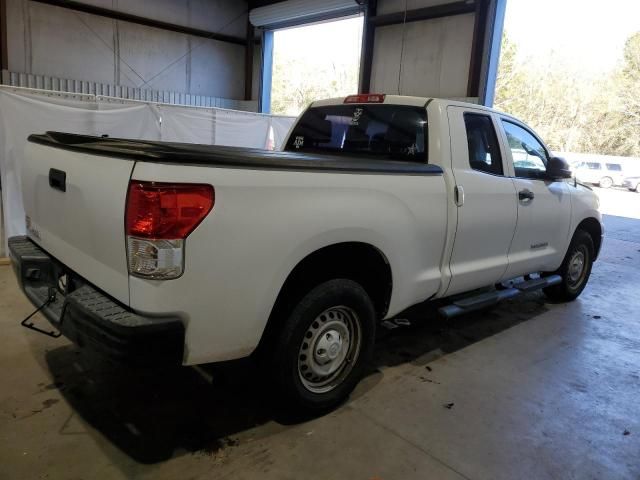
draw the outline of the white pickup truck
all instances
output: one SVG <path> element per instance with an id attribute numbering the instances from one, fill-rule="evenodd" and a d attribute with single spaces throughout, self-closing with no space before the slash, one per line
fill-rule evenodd
<path id="1" fill-rule="evenodd" d="M 9 239 L 10 254 L 23 291 L 59 331 L 79 344 L 131 363 L 172 363 L 191 365 L 257 356 L 284 399 L 310 410 L 328 408 L 345 398 L 359 381 L 372 352 L 377 324 L 418 303 L 439 298 L 445 318 L 485 307 L 523 292 L 542 288 L 553 301 L 573 301 L 585 287 L 602 242 L 603 229 L 596 194 L 572 180 L 565 160 L 553 157 L 538 136 L 518 119 L 485 107 L 447 100 L 371 94 L 315 102 L 299 117 L 281 151 L 276 151 L 105 138 L 52 132 L 30 136 L 21 176 L 28 236 Z"/>

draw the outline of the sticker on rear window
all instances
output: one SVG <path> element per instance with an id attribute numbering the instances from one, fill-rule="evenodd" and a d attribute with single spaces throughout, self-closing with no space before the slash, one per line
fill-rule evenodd
<path id="1" fill-rule="evenodd" d="M 418 149 L 418 147 L 416 143 L 413 144 L 407 147 L 406 147 L 405 155 L 415 156 Z"/>
<path id="2" fill-rule="evenodd" d="M 293 144 L 296 149 L 298 149 L 304 145 L 304 137 L 302 136 L 296 136 Z"/>
<path id="3" fill-rule="evenodd" d="M 360 117 L 362 116 L 363 112 L 363 108 L 358 107 L 354 109 L 353 115 L 351 121 L 351 125 L 355 126 L 359 125 Z"/>

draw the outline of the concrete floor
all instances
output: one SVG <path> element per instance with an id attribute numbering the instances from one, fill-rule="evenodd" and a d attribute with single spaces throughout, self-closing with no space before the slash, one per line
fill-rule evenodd
<path id="1" fill-rule="evenodd" d="M 606 220 L 609 236 L 587 289 L 576 303 L 551 305 L 539 293 L 511 301 L 487 313 L 471 315 L 447 323 L 432 319 L 429 308 L 419 307 L 406 315 L 412 326 L 381 331 L 373 370 L 345 405 L 325 417 L 305 421 L 297 420 L 263 401 L 264 393 L 250 388 L 251 372 L 241 369 L 231 371 L 180 369 L 170 372 L 139 372 L 116 369 L 76 349 L 64 339 L 53 340 L 20 327 L 18 322 L 33 309 L 18 291 L 10 268 L 0 266 L 0 479 L 123 479 L 286 478 L 325 479 L 537 479 L 548 478 L 639 479 L 640 467 L 640 220 L 610 216 Z M 640 215 L 640 194 L 623 200 L 636 203 Z"/>

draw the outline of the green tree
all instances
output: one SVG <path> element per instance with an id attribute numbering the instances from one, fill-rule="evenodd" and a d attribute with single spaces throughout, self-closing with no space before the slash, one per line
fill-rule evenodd
<path id="1" fill-rule="evenodd" d="M 594 75 L 580 70 L 565 58 L 555 52 L 542 56 L 524 58 L 505 31 L 502 41 L 501 59 L 497 78 L 495 104 L 497 108 L 521 118 L 539 132 L 553 150 L 618 155 L 640 155 L 639 132 L 640 128 L 640 32 L 630 37 L 625 46 L 623 65 L 616 71 Z"/>
<path id="2" fill-rule="evenodd" d="M 276 48 L 273 61 L 272 91 L 271 98 L 271 109 L 274 114 L 297 115 L 312 102 L 319 99 L 335 97 L 356 93 L 358 88 L 358 58 L 354 58 L 350 61 L 338 63 L 334 61 L 323 63 L 312 57 L 298 56 L 286 50 Z"/>
<path id="3" fill-rule="evenodd" d="M 640 32 L 637 32 L 628 39 L 625 44 L 622 67 L 617 74 L 615 80 L 619 102 L 618 109 L 623 125 L 619 148 L 625 154 L 640 156 Z"/>

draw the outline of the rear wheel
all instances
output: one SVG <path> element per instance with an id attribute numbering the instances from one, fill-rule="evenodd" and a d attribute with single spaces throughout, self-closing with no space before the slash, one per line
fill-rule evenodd
<path id="1" fill-rule="evenodd" d="M 373 352 L 376 322 L 373 304 L 364 289 L 356 282 L 346 279 L 335 279 L 323 283 L 313 289 L 300 300 L 286 320 L 276 341 L 271 375 L 278 387 L 278 391 L 287 403 L 306 411 L 317 412 L 333 407 L 348 396 L 361 378 Z"/>
<path id="2" fill-rule="evenodd" d="M 562 282 L 554 286 L 548 287 L 543 290 L 547 297 L 555 301 L 571 301 L 578 297 L 585 287 L 590 276 L 595 250 L 593 241 L 590 235 L 586 232 L 582 230 L 577 230 L 573 238 L 560 268 L 553 274 L 559 274 L 562 278 Z"/>
<path id="3" fill-rule="evenodd" d="M 603 188 L 607 189 L 612 187 L 613 185 L 613 179 L 610 177 L 604 177 L 600 179 L 599 184 L 600 187 Z"/>

